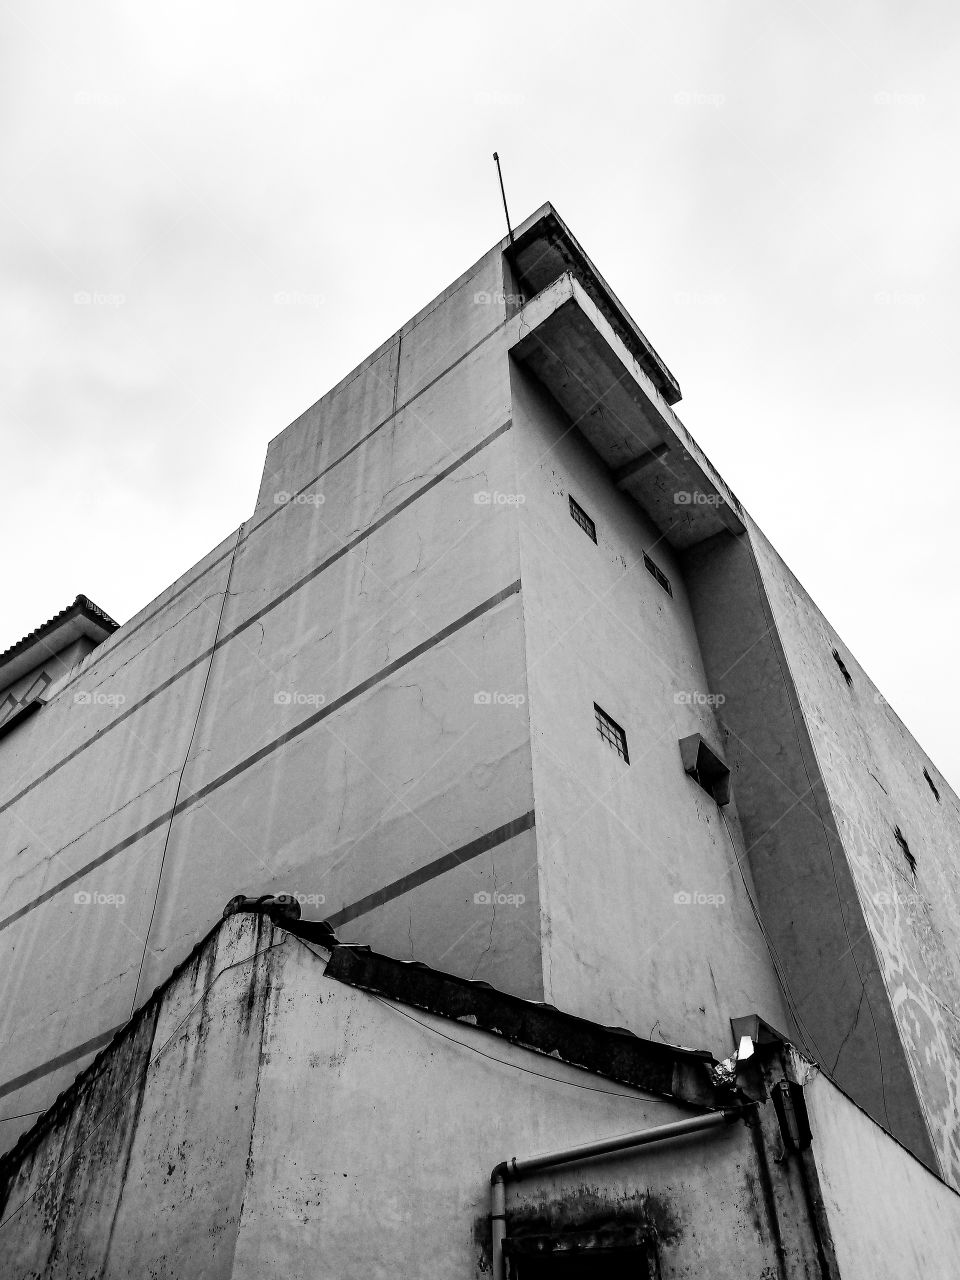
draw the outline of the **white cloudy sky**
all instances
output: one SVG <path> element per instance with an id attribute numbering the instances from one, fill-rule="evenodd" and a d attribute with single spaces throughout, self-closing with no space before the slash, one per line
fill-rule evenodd
<path id="1" fill-rule="evenodd" d="M 500 149 L 515 222 L 551 199 L 674 372 L 684 391 L 681 416 L 947 777 L 960 786 L 960 753 L 952 726 L 958 598 L 954 493 L 960 455 L 951 400 L 958 276 L 958 9 L 947 3 L 679 0 L 673 3 L 394 3 L 339 5 L 169 0 L 162 4 L 11 0 L 0 16 L 2 131 L 0 207 L 4 587 L 0 609 L 1 648 L 84 592 L 122 622 L 250 515 L 267 441 L 502 236 L 502 214 L 490 152 Z M 278 306 L 283 290 L 305 301 Z"/>

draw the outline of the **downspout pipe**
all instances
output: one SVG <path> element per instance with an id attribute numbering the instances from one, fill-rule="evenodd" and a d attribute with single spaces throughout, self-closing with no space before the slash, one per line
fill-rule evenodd
<path id="1" fill-rule="evenodd" d="M 505 1182 L 517 1180 L 532 1172 L 546 1168 L 578 1162 L 592 1157 L 668 1140 L 730 1124 L 757 1108 L 755 1103 L 711 1112 L 688 1119 L 648 1129 L 615 1136 L 524 1159 L 513 1157 L 497 1165 L 491 1173 L 492 1268 L 493 1280 L 505 1280 L 503 1245 L 506 1233 L 505 1202 Z"/>

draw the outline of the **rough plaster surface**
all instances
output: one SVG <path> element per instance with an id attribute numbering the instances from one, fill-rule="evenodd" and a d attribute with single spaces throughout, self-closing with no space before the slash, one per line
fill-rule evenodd
<path id="1" fill-rule="evenodd" d="M 878 967 L 870 932 L 782 642 L 773 621 L 748 537 L 721 535 L 686 553 L 685 570 L 712 688 L 724 695 L 721 721 L 760 912 L 785 985 L 789 1019 L 782 1028 L 876 1118 L 929 1163 L 937 1162 L 891 1003 Z"/>
<path id="2" fill-rule="evenodd" d="M 960 802 L 788 569 L 756 529 L 752 534 L 763 579 L 807 723 L 882 977 L 944 1174 L 960 1187 L 960 865 Z M 915 873 L 903 855 L 894 833 L 899 827 L 916 859 Z M 849 686 L 832 654 L 837 648 L 853 682 Z M 924 775 L 924 768 L 932 775 L 941 797 L 937 800 Z"/>
<path id="3" fill-rule="evenodd" d="M 668 1122 L 690 1114 L 670 1099 L 653 1097 L 508 1043 L 495 1035 L 395 1003 L 324 977 L 325 954 L 254 918 L 240 916 L 219 927 L 8 1164 L 0 1191 L 0 1250 L 5 1278 L 152 1277 L 291 1277 L 297 1280 L 357 1280 L 398 1275 L 489 1276 L 489 1171 L 502 1159 Z M 584 1229 L 601 1222 L 653 1227 L 659 1234 L 663 1280 L 701 1276 L 813 1276 L 809 1233 L 796 1212 L 796 1172 L 760 1157 L 748 1130 L 739 1123 L 695 1138 L 532 1178 L 509 1188 L 507 1208 L 509 1232 Z"/>
<path id="4" fill-rule="evenodd" d="M 4 782 L 0 797 L 0 951 L 11 994 L 0 1017 L 0 1119 L 43 1108 L 93 1054 L 79 1049 L 121 1024 L 192 947 L 233 894 L 284 890 L 302 895 L 307 917 L 335 914 L 533 811 L 515 508 L 474 499 L 507 488 L 515 470 L 502 304 L 473 301 L 502 292 L 500 253 L 484 259 L 270 445 L 255 516 L 53 688 L 50 704 L 3 743 Z M 370 910 L 369 933 L 385 951 L 425 959 L 535 998 L 542 995 L 535 843 L 530 831 L 439 877 Z M 29 1116 L 0 1125 L 0 1144 L 7 1146 L 30 1121 Z M 477 702 L 477 695 L 509 692 L 520 700 Z M 362 917 L 343 927 L 346 936 L 364 936 Z"/>
<path id="5" fill-rule="evenodd" d="M 735 803 L 722 816 L 713 800 L 683 773 L 678 740 L 696 731 L 721 751 L 721 737 L 679 564 L 670 547 L 634 504 L 614 491 L 605 468 L 525 375 L 514 372 L 514 428 L 517 438 L 523 592 L 544 933 L 544 976 L 547 998 L 566 1009 L 655 1038 L 706 1047 L 722 1058 L 731 1050 L 729 1018 L 757 1011 L 777 1026 L 785 1021 L 778 988 L 736 858 L 742 845 Z M 600 739 L 593 721 L 596 702 L 627 731 L 629 766 Z M 595 544 L 570 517 L 570 495 L 595 519 L 598 540 Z M 672 597 L 645 568 L 642 553 L 647 550 L 672 582 Z"/>
<path id="6" fill-rule="evenodd" d="M 732 533 L 692 547 L 698 524 L 689 513 L 676 552 L 553 402 L 510 357 L 526 322 L 503 298 L 514 291 L 497 247 L 270 443 L 256 508 L 249 521 L 50 689 L 51 703 L 0 743 L 0 956 L 12 995 L 0 1016 L 0 1148 L 8 1146 L 196 943 L 231 895 L 286 890 L 303 895 L 306 916 L 342 916 L 342 935 L 659 1039 L 729 1051 L 729 1018 L 755 1012 L 795 1035 L 852 1096 L 924 1159 L 958 1179 L 960 804 L 750 521 L 748 563 L 736 561 Z M 662 398 L 639 372 L 623 405 L 649 401 L 644 423 L 690 455 L 737 530 L 745 513 Z M 677 741 L 698 732 L 731 764 L 735 795 L 724 815 L 682 770 Z M 594 701 L 627 729 L 632 763 L 626 767 L 595 733 Z M 455 866 L 441 860 L 516 822 L 516 832 Z M 570 493 L 598 520 L 596 545 L 569 518 Z M 645 549 L 673 582 L 672 598 L 642 567 Z M 670 504 L 670 473 L 656 472 L 657 501 Z M 603 431 L 606 405 L 590 403 L 591 431 Z M 832 659 L 839 649 L 853 686 Z"/>
<path id="7" fill-rule="evenodd" d="M 899 1280 L 903 1277 L 924 1277 L 930 1280 L 955 1280 L 960 1249 L 960 1195 L 933 1175 L 906 1151 L 890 1141 L 884 1132 L 820 1075 L 805 1089 L 813 1136 L 813 1150 L 842 1280 Z"/>

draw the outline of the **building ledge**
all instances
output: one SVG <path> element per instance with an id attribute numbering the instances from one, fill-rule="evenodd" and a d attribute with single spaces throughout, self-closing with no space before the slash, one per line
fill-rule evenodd
<path id="1" fill-rule="evenodd" d="M 698 451 L 639 360 L 630 351 L 576 278 L 567 272 L 526 303 L 515 319 L 517 333 L 510 350 L 515 360 L 539 380 L 610 469 L 617 486 L 643 508 L 672 545 L 682 549 L 725 530 L 739 534 L 745 529 L 737 500 Z"/>
<path id="2" fill-rule="evenodd" d="M 672 405 L 682 399 L 679 384 L 650 342 L 638 327 L 552 206 L 546 205 L 518 228 L 514 243 L 506 252 L 520 288 L 526 297 L 533 297 L 560 276 L 568 273 L 574 276 L 660 392 L 667 404 Z"/>

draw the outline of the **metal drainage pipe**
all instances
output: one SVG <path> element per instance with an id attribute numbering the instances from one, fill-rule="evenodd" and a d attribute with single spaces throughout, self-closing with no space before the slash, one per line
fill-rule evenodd
<path id="1" fill-rule="evenodd" d="M 512 1158 L 497 1165 L 491 1173 L 492 1266 L 494 1280 L 504 1280 L 505 1274 L 503 1243 L 506 1233 L 505 1206 L 505 1184 L 540 1169 L 577 1162 L 596 1156 L 671 1139 L 732 1123 L 755 1108 L 756 1104 L 747 1104 L 648 1129 L 615 1136 L 524 1159 Z"/>

